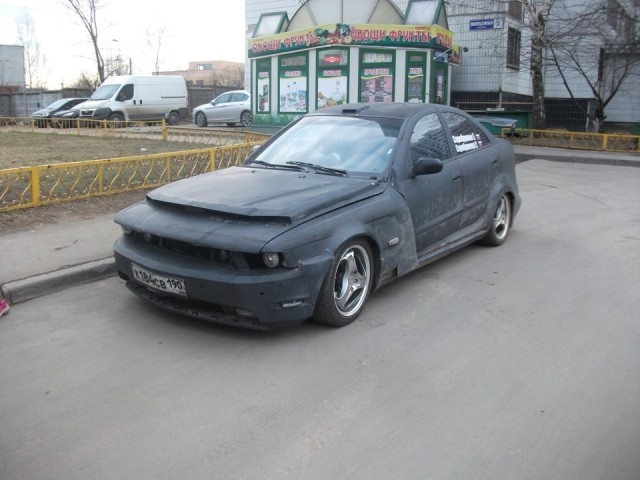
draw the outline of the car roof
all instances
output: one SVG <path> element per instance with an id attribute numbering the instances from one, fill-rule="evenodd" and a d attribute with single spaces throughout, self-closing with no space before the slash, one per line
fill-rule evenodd
<path id="1" fill-rule="evenodd" d="M 432 104 L 416 103 L 399 103 L 401 102 L 385 103 L 356 103 L 340 105 L 326 108 L 312 113 L 311 115 L 348 116 L 379 117 L 401 119 L 403 120 L 411 117 L 416 114 L 421 112 L 452 111 L 460 111 L 450 106 Z"/>

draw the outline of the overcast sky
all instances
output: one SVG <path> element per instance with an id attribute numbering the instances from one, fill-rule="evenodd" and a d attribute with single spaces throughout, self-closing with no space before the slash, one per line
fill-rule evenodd
<path id="1" fill-rule="evenodd" d="M 131 58 L 134 74 L 150 74 L 154 72 L 159 30 L 164 29 L 160 51 L 160 70 L 186 70 L 189 61 L 222 60 L 244 62 L 245 52 L 245 2 L 238 0 L 184 0 L 172 1 L 150 0 L 101 0 L 103 7 L 98 11 L 99 44 L 104 58 L 119 54 L 126 61 Z M 76 80 L 82 71 L 95 75 L 96 65 L 89 36 L 77 17 L 64 6 L 65 0 L 0 0 L 0 44 L 9 45 L 17 44 L 17 21 L 26 11 L 30 14 L 33 22 L 36 38 L 47 61 L 46 70 L 40 77 L 45 78 L 50 88 L 59 88 L 62 81 L 68 86 Z"/>

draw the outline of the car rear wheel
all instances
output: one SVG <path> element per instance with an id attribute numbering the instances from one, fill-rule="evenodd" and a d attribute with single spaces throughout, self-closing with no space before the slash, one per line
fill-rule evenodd
<path id="1" fill-rule="evenodd" d="M 206 117 L 206 115 L 202 112 L 198 112 L 196 115 L 196 124 L 200 127 L 206 127 L 208 124 Z"/>
<path id="2" fill-rule="evenodd" d="M 315 308 L 314 319 L 323 324 L 339 327 L 347 325 L 354 321 L 363 309 L 372 287 L 373 279 L 373 265 L 371 249 L 367 242 L 360 240 L 355 240 L 348 243 L 337 251 L 329 271 L 323 282 Z"/>
<path id="3" fill-rule="evenodd" d="M 168 124 L 174 126 L 174 125 L 178 125 L 180 121 L 180 116 L 178 112 L 174 111 L 173 111 L 169 113 L 167 121 L 168 121 Z"/>
<path id="4" fill-rule="evenodd" d="M 508 194 L 503 194 L 500 199 L 492 219 L 490 227 L 484 238 L 480 242 L 487 245 L 496 246 L 500 245 L 505 242 L 511 227 L 512 218 L 511 207 L 511 201 Z"/>
<path id="5" fill-rule="evenodd" d="M 241 122 L 242 126 L 247 127 L 251 125 L 252 119 L 251 112 L 247 111 L 243 111 L 240 118 L 240 124 Z"/>

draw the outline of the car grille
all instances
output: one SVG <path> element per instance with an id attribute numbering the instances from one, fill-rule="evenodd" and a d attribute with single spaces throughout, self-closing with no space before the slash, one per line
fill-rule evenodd
<path id="1" fill-rule="evenodd" d="M 249 254 L 221 249 L 207 247 L 194 245 L 190 243 L 146 233 L 133 232 L 131 236 L 136 243 L 150 246 L 177 255 L 209 262 L 218 265 L 238 269 L 251 269 L 264 268 L 260 259 L 259 255 Z"/>

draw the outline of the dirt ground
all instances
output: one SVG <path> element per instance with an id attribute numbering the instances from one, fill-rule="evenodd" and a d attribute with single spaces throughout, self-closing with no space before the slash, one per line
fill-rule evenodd
<path id="1" fill-rule="evenodd" d="M 76 200 L 38 207 L 0 213 L 0 235 L 7 233 L 29 230 L 45 225 L 62 223 L 73 220 L 89 219 L 107 214 L 114 214 L 128 206 L 144 199 L 146 191 L 135 191 L 83 200 Z"/>

